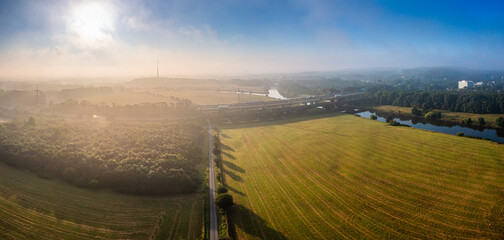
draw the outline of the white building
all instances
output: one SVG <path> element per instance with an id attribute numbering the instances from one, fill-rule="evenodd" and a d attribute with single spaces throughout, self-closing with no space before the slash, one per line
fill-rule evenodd
<path id="1" fill-rule="evenodd" d="M 474 85 L 473 81 L 461 80 L 463 81 L 459 81 L 458 84 L 458 89 L 469 88 L 473 88 L 474 86 Z"/>

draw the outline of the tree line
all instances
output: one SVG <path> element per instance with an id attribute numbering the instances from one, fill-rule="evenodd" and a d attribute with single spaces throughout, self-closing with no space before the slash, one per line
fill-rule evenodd
<path id="1" fill-rule="evenodd" d="M 91 121 L 68 121 L 51 119 L 37 120 L 31 118 L 27 121 L 13 121 L 0 124 L 0 161 L 19 168 L 27 169 L 42 177 L 51 178 L 57 178 L 76 185 L 94 188 L 107 188 L 126 193 L 143 194 L 160 194 L 193 192 L 198 188 L 202 180 L 196 165 L 202 161 L 201 147 L 204 134 L 200 121 L 193 121 L 178 123 L 114 122 L 104 126 Z"/>
<path id="2" fill-rule="evenodd" d="M 391 105 L 405 107 L 415 107 L 425 109 L 436 109 L 457 112 L 461 112 L 483 114 L 504 114 L 504 94 L 500 93 L 482 92 L 457 92 L 435 91 L 411 91 L 389 90 L 377 90 L 375 91 L 368 91 L 368 95 L 375 100 L 373 102 L 383 105 Z"/>

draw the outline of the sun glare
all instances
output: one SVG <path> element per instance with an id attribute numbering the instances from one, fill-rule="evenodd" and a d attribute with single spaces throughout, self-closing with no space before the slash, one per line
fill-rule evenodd
<path id="1" fill-rule="evenodd" d="M 106 33 L 111 31 L 114 29 L 113 18 L 110 9 L 106 5 L 99 3 L 86 3 L 77 6 L 73 9 L 70 21 L 70 26 L 72 31 L 80 37 L 82 41 L 89 42 L 99 41 L 102 38 L 106 36 Z"/>

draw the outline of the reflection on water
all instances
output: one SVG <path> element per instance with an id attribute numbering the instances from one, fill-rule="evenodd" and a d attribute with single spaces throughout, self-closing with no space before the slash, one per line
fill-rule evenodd
<path id="1" fill-rule="evenodd" d="M 504 143 L 504 129 L 495 129 L 480 127 L 472 127 L 462 126 L 458 124 L 449 122 L 441 121 L 428 121 L 423 118 L 416 118 L 396 117 L 392 114 L 394 120 L 402 124 L 421 129 L 450 134 L 455 135 L 459 132 L 465 133 L 463 135 L 477 137 L 486 138 L 499 143 Z M 369 118 L 373 114 L 377 116 L 379 121 L 386 122 L 385 116 L 383 114 L 367 111 L 356 113 L 356 114 L 362 117 Z"/>

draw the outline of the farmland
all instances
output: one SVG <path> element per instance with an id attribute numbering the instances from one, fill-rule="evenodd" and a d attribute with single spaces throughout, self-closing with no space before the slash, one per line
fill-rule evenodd
<path id="1" fill-rule="evenodd" d="M 314 117 L 227 126 L 221 126 L 221 135 L 224 172 L 224 182 L 235 199 L 231 217 L 238 239 L 432 239 L 455 238 L 504 239 L 504 147 L 495 143 L 409 128 L 388 126 L 384 123 L 342 114 L 327 114 Z"/>
<path id="2" fill-rule="evenodd" d="M 203 197 L 199 194 L 194 194 L 171 197 L 151 197 L 127 195 L 105 191 L 93 191 L 80 188 L 54 180 L 41 179 L 33 174 L 0 164 L 0 239 L 195 239 L 201 237 L 202 221 Z"/>

